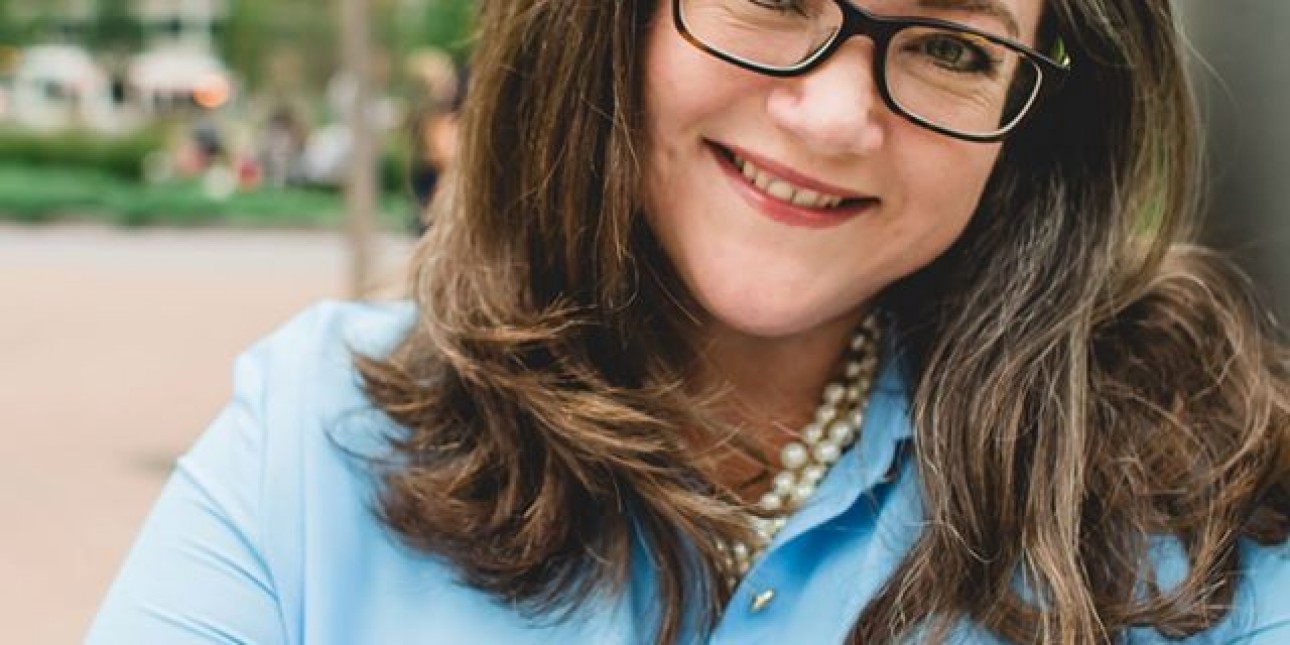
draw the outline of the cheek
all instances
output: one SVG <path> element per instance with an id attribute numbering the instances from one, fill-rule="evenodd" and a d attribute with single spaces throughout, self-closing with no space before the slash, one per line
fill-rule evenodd
<path id="1" fill-rule="evenodd" d="M 850 267 L 877 293 L 893 283 L 925 267 L 947 251 L 959 238 L 976 211 L 998 155 L 998 144 L 979 144 L 925 137 L 921 132 L 897 129 L 887 149 L 894 173 L 891 178 L 900 188 L 900 197 L 869 230 L 864 246 L 868 255 Z"/>
<path id="2" fill-rule="evenodd" d="M 926 236 L 939 240 L 942 247 L 948 247 L 957 238 L 977 208 L 998 156 L 999 144 L 985 144 L 939 140 L 934 140 L 935 150 L 919 151 L 917 146 L 911 146 L 901 165 L 908 203 L 901 209 Z"/>
<path id="3" fill-rule="evenodd" d="M 731 106 L 748 95 L 746 79 L 732 78 L 730 66 L 715 60 L 674 36 L 670 15 L 660 18 L 654 27 L 645 57 L 645 211 L 661 237 L 675 236 L 685 220 L 682 211 L 713 207 L 706 201 L 713 197 L 710 185 L 704 186 L 703 174 L 709 162 L 703 139 L 737 121 Z"/>

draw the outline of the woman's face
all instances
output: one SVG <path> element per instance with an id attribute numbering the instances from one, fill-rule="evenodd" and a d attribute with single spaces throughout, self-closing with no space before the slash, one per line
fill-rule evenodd
<path id="1" fill-rule="evenodd" d="M 660 0 L 649 38 L 645 64 L 649 148 L 646 210 L 650 225 L 687 288 L 716 323 L 739 333 L 768 338 L 794 336 L 851 318 L 885 287 L 929 263 L 951 245 L 973 214 L 999 152 L 999 145 L 961 141 L 922 128 L 891 112 L 881 100 L 872 73 L 873 41 L 861 36 L 850 39 L 824 64 L 803 77 L 775 78 L 747 71 L 712 57 L 683 40 L 673 24 L 670 0 Z M 1020 39 L 1032 44 L 1043 0 L 860 0 L 854 4 L 876 14 L 930 16 L 978 26 L 998 24 L 979 9 L 986 5 L 1009 13 L 1020 28 Z M 785 203 L 788 187 L 799 201 L 820 197 L 812 204 L 827 207 L 827 195 L 848 197 L 847 208 L 808 208 Z"/>

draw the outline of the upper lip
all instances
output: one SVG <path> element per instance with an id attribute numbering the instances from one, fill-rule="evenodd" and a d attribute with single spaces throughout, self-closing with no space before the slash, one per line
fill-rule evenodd
<path id="1" fill-rule="evenodd" d="M 800 187 L 850 200 L 861 199 L 876 199 L 876 197 L 838 186 L 813 178 L 780 163 L 736 146 L 714 142 L 710 142 L 716 146 L 722 148 L 745 160 L 750 162 L 757 167 Z"/>

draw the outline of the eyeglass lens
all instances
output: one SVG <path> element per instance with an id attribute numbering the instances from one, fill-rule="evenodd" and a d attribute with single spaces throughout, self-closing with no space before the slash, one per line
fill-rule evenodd
<path id="1" fill-rule="evenodd" d="M 883 69 L 888 95 L 900 110 L 936 126 L 970 135 L 989 135 L 1009 129 L 1024 114 L 1036 96 L 1043 72 L 1021 52 L 970 32 L 947 28 L 913 25 L 896 32 L 889 43 Z M 805 65 L 830 45 L 843 25 L 843 11 L 835 0 L 681 0 L 681 15 L 687 32 L 706 45 L 751 65 L 774 71 L 788 71 Z"/>

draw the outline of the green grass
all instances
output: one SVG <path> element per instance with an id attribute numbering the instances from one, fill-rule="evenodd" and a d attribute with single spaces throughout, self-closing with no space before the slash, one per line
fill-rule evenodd
<path id="1" fill-rule="evenodd" d="M 343 219 L 344 207 L 341 194 L 332 191 L 295 188 L 239 192 L 226 199 L 216 199 L 207 195 L 198 181 L 186 181 L 149 185 L 91 168 L 24 165 L 0 162 L 0 220 L 36 223 L 67 219 L 100 221 L 125 226 L 230 226 L 252 228 L 327 228 L 339 226 Z M 382 229 L 405 230 L 412 207 L 408 198 L 401 195 L 386 195 L 381 205 L 380 222 Z"/>

